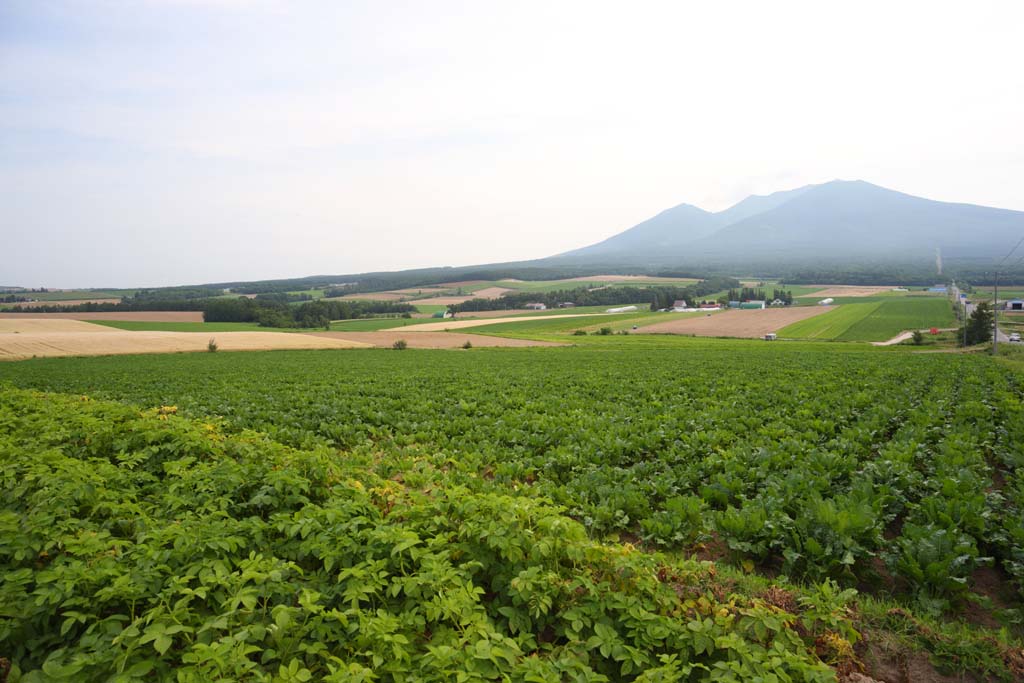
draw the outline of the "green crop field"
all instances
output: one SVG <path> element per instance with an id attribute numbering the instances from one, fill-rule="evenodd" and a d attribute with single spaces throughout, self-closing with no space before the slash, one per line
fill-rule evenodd
<path id="1" fill-rule="evenodd" d="M 777 334 L 783 338 L 814 339 L 837 339 L 846 332 L 849 328 L 874 312 L 881 304 L 877 302 L 868 302 L 864 303 L 845 303 L 826 313 L 794 323 L 781 329 Z"/>
<path id="2" fill-rule="evenodd" d="M 1017 680 L 1024 567 L 1024 377 L 985 355 L 912 353 L 854 345 L 645 338 L 581 336 L 591 346 L 458 351 L 366 350 L 43 359 L 0 364 L 0 605 L 0 646 L 26 680 L 400 680 L 643 681 L 836 681 L 838 671 L 854 670 L 872 642 L 982 680 Z M 562 336 L 564 319 L 529 321 Z"/>
<path id="3" fill-rule="evenodd" d="M 543 316 L 532 316 L 519 321 L 485 325 L 477 327 L 464 328 L 460 331 L 517 338 L 537 338 L 544 339 L 553 335 L 563 335 L 579 330 L 593 332 L 603 327 L 607 327 L 615 331 L 629 330 L 634 324 L 648 324 L 655 319 L 666 319 L 666 314 L 652 312 L 641 309 L 636 312 L 613 314 L 582 315 L 578 317 L 547 319 Z M 596 307 L 603 312 L 608 307 Z"/>
<path id="4" fill-rule="evenodd" d="M 845 341 L 879 341 L 891 338 L 906 330 L 955 327 L 956 323 L 950 301 L 944 298 L 920 297 L 903 297 L 882 302 L 871 313 L 848 328 L 838 339 Z"/>
<path id="5" fill-rule="evenodd" d="M 951 327 L 956 325 L 951 303 L 945 297 L 923 297 L 903 296 L 899 297 L 874 297 L 844 298 L 838 307 L 827 313 L 792 324 L 779 331 L 779 336 L 785 338 L 855 341 L 885 341 L 907 330 Z"/>
<path id="6" fill-rule="evenodd" d="M 431 321 L 421 318 L 370 318 L 368 319 L 360 319 L 332 322 L 330 329 L 333 331 L 374 331 L 398 328 L 410 325 L 421 324 Z"/>

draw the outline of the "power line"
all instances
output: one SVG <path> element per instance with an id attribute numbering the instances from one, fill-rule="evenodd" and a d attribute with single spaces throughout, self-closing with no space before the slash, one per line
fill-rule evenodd
<path id="1" fill-rule="evenodd" d="M 997 265 L 997 268 L 1003 264 L 1017 249 L 1024 241 L 1024 236 L 1023 235 L 1019 241 L 1016 244 L 1003 258 Z M 1024 260 L 1024 257 L 1021 258 Z"/>

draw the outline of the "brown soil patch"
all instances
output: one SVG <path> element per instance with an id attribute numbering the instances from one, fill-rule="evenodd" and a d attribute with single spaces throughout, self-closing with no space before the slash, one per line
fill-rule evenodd
<path id="1" fill-rule="evenodd" d="M 455 330 L 472 327 L 510 322 L 519 322 L 532 319 L 531 315 L 522 317 L 500 317 L 476 320 L 468 319 L 450 319 L 433 323 L 420 324 L 404 327 L 405 331 L 413 333 L 434 332 L 443 332 L 447 330 Z M 535 316 L 546 320 L 562 318 L 590 317 L 595 314 L 558 314 L 545 316 Z"/>
<path id="2" fill-rule="evenodd" d="M 449 296 L 426 298 L 415 299 L 404 302 L 414 305 L 446 305 L 460 304 L 478 297 L 471 295 L 466 295 L 462 296 Z"/>
<path id="3" fill-rule="evenodd" d="M 10 313 L 0 312 L 0 319 L 13 319 L 79 320 L 88 321 L 93 320 L 120 321 L 163 322 L 203 322 L 203 313 L 199 311 L 132 311 L 130 312 L 86 312 L 64 313 Z"/>
<path id="4" fill-rule="evenodd" d="M 1 304 L 4 306 L 16 306 L 22 308 L 34 308 L 50 306 L 71 306 L 89 303 L 111 303 L 116 304 L 121 302 L 121 298 L 98 298 L 94 299 L 78 299 L 70 300 L 48 301 L 16 302 L 12 304 Z"/>
<path id="5" fill-rule="evenodd" d="M 1013 580 L 997 567 L 981 567 L 974 570 L 970 578 L 970 590 L 988 599 L 992 610 L 1000 610 L 1007 609 L 1014 598 Z M 965 619 L 971 623 L 998 630 L 1002 626 L 988 607 L 968 598 L 964 607 L 963 612 Z"/>
<path id="6" fill-rule="evenodd" d="M 55 331 L 26 334 L 0 334 L 0 360 L 16 360 L 34 357 L 116 355 L 130 354 L 192 352 L 206 352 L 209 339 L 213 337 L 221 351 L 247 351 L 281 349 L 331 349 L 365 347 L 369 344 L 344 339 L 325 339 L 311 335 L 268 332 L 246 332 L 202 333 L 149 331 L 143 332 L 118 330 L 111 328 L 100 328 L 110 330 L 106 333 L 71 331 L 59 332 Z"/>
<path id="7" fill-rule="evenodd" d="M 486 299 L 497 298 L 505 294 L 516 290 L 500 287 L 490 287 L 482 289 L 476 291 L 472 294 L 474 298 L 484 298 Z"/>
<path id="8" fill-rule="evenodd" d="M 859 297 L 872 296 L 891 291 L 896 286 L 870 286 L 826 285 L 808 285 L 814 287 L 822 287 L 822 289 L 806 296 L 812 296 L 821 298 L 834 297 Z"/>
<path id="9" fill-rule="evenodd" d="M 858 654 L 868 673 L 871 677 L 886 683 L 956 683 L 975 682 L 979 679 L 968 673 L 961 675 L 946 675 L 939 672 L 931 663 L 927 654 L 923 652 L 915 652 L 888 646 L 878 642 L 867 642 Z"/>
<path id="10" fill-rule="evenodd" d="M 759 310 L 742 310 L 732 309 L 713 313 L 709 315 L 698 317 L 679 318 L 642 327 L 633 333 L 660 334 L 681 334 L 685 335 L 759 338 L 769 333 L 775 332 L 788 325 L 833 310 L 834 306 L 808 306 L 804 307 L 774 308 Z"/>
<path id="11" fill-rule="evenodd" d="M 538 346 L 563 346 L 557 343 L 495 337 L 466 333 L 420 332 L 412 334 L 407 333 L 411 328 L 407 327 L 402 329 L 360 332 L 324 332 L 310 333 L 314 336 L 342 340 L 349 340 L 372 345 L 381 348 L 391 348 L 395 341 L 404 339 L 410 348 L 446 349 L 459 349 L 468 341 L 475 347 L 515 347 Z"/>

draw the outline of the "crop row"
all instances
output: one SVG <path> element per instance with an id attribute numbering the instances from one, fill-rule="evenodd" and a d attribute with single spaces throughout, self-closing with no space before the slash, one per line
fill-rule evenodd
<path id="1" fill-rule="evenodd" d="M 171 403 L 196 416 L 220 415 L 230 428 L 254 428 L 301 449 L 325 446 L 351 453 L 372 453 L 384 463 L 414 454 L 450 471 L 450 480 L 477 491 L 510 491 L 541 496 L 564 506 L 596 538 L 636 535 L 651 546 L 691 548 L 714 540 L 734 562 L 772 567 L 794 577 L 876 585 L 910 592 L 936 612 L 963 602 L 977 571 L 989 565 L 1021 582 L 1024 577 L 1024 486 L 1020 471 L 1024 450 L 1020 381 L 986 359 L 961 356 L 831 352 L 793 345 L 770 347 L 748 344 L 736 353 L 698 346 L 684 350 L 572 349 L 521 350 L 462 354 L 430 352 L 287 353 L 136 358 L 129 362 L 98 359 L 25 364 L 16 368 L 16 382 L 53 390 L 91 393 L 145 405 Z"/>
<path id="2" fill-rule="evenodd" d="M 216 424 L 180 418 L 172 405 L 147 410 L 75 397 L 0 388 L 0 645 L 17 681 L 149 680 L 206 681 L 579 681 L 835 681 L 835 673 L 823 660 L 850 662 L 854 632 L 845 605 L 851 596 L 830 584 L 782 608 L 761 599 L 730 595 L 708 566 L 592 541 L 581 525 L 533 497 L 467 490 L 424 459 L 409 457 L 384 467 L 372 454 L 339 458 L 331 448 L 291 449 L 256 433 L 225 434 Z M 382 476 L 391 467 L 401 467 L 402 477 Z"/>

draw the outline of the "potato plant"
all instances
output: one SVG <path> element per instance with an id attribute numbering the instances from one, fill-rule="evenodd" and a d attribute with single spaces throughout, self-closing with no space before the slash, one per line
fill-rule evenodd
<path id="1" fill-rule="evenodd" d="M 0 389 L 0 606 L 0 651 L 13 662 L 12 681 L 487 681 L 696 681 L 713 680 L 834 681 L 836 673 L 817 656 L 812 634 L 824 631 L 846 639 L 854 633 L 846 619 L 829 619 L 809 608 L 799 617 L 759 600 L 728 593 L 715 582 L 712 566 L 593 541 L 582 525 L 537 497 L 467 489 L 419 455 L 383 467 L 373 455 L 343 454 L 326 447 L 294 449 L 253 431 L 225 432 L 222 422 L 181 418 L 175 405 L 145 410 L 76 396 L 7 389 Z"/>
<path id="2" fill-rule="evenodd" d="M 543 499 L 561 506 L 594 540 L 637 538 L 653 548 L 686 549 L 715 538 L 739 566 L 766 565 L 803 581 L 835 580 L 846 586 L 876 579 L 879 571 L 892 572 L 901 586 L 936 610 L 957 609 L 970 592 L 972 572 L 990 564 L 1011 576 L 1020 590 L 1024 579 L 1024 414 L 1021 378 L 985 357 L 801 345 L 695 341 L 685 348 L 635 348 L 619 341 L 602 348 L 514 349 L 467 354 L 436 352 L 293 352 L 34 361 L 1 368 L 16 385 L 105 397 L 144 407 L 172 404 L 196 419 L 217 416 L 228 434 L 258 429 L 277 442 L 305 450 L 328 449 L 379 461 L 384 477 L 405 476 L 404 463 L 414 457 L 446 473 L 446 483 L 472 491 Z M 929 545 L 922 538 L 941 532 L 942 541 Z"/>

